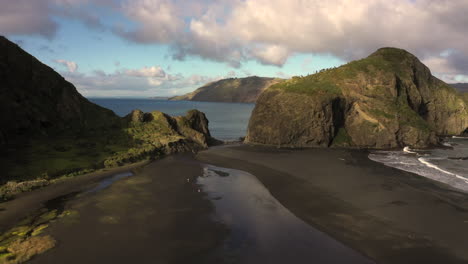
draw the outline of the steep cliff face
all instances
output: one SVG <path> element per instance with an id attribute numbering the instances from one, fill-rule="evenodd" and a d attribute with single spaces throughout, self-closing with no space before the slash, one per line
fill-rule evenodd
<path id="1" fill-rule="evenodd" d="M 235 102 L 252 103 L 256 101 L 261 92 L 271 85 L 279 82 L 280 79 L 251 76 L 253 77 L 239 78 L 232 78 L 220 80 L 215 82 L 209 83 L 199 88 L 193 92 L 183 95 L 170 98 L 169 100 L 181 100 L 198 101 L 221 102 Z"/>
<path id="2" fill-rule="evenodd" d="M 118 117 L 111 111 L 91 103 L 77 92 L 74 86 L 52 69 L 38 60 L 4 37 L 0 36 L 0 113 L 0 144 L 20 140 L 32 136 L 62 133 L 78 133 L 82 131 L 97 129 L 115 123 Z"/>
<path id="3" fill-rule="evenodd" d="M 258 100 L 250 121 L 246 141 L 251 143 L 297 147 L 330 146 L 362 147 L 369 148 L 389 148 L 402 146 L 425 147 L 437 144 L 439 135 L 459 135 L 468 128 L 468 104 L 456 90 L 431 75 L 430 70 L 411 54 L 401 49 L 383 48 L 364 59 L 352 62 L 337 68 L 328 70 L 301 78 L 296 77 L 273 86 L 262 93 Z"/>

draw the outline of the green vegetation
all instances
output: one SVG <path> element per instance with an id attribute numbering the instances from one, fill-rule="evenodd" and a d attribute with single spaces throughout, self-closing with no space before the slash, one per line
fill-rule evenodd
<path id="1" fill-rule="evenodd" d="M 44 231 L 49 227 L 49 224 L 63 218 L 75 218 L 79 215 L 76 211 L 62 210 L 54 209 L 50 211 L 44 208 L 34 214 L 22 220 L 15 226 L 0 235 L 0 263 L 7 264 L 24 263 L 35 255 L 42 253 L 54 247 L 56 242 L 50 235 L 43 235 Z"/>
<path id="2" fill-rule="evenodd" d="M 394 107 L 395 111 L 399 116 L 398 120 L 402 126 L 410 126 L 418 129 L 422 131 L 427 132 L 431 131 L 431 128 L 427 122 L 417 113 L 412 109 L 411 109 L 406 101 L 403 97 L 399 97 L 397 102 L 395 103 Z"/>
<path id="3" fill-rule="evenodd" d="M 351 146 L 352 144 L 352 139 L 348 134 L 345 128 L 341 127 L 333 139 L 331 146 L 338 146 L 342 147 Z"/>
<path id="4" fill-rule="evenodd" d="M 379 109 L 369 109 L 369 112 L 373 115 L 377 117 L 383 117 L 389 119 L 395 118 L 395 115 L 390 114 L 383 110 Z"/>
<path id="5" fill-rule="evenodd" d="M 391 48 L 383 48 L 366 58 L 350 62 L 337 68 L 328 69 L 322 70 L 314 74 L 303 77 L 294 77 L 291 79 L 272 86 L 275 89 L 280 89 L 287 92 L 292 92 L 311 95 L 325 94 L 326 95 L 341 95 L 343 87 L 347 84 L 348 80 L 354 81 L 360 74 L 369 78 L 378 78 L 391 80 L 396 73 L 401 78 L 408 78 L 411 73 L 404 71 L 404 65 L 410 63 L 409 59 L 414 57 L 404 50 Z M 382 86 L 376 88 L 375 94 L 387 88 Z"/>
<path id="6" fill-rule="evenodd" d="M 274 85 L 269 88 L 272 89 L 278 89 L 282 90 L 286 92 L 290 92 L 311 95 L 341 95 L 341 89 L 333 82 L 333 78 L 331 72 L 323 72 L 317 74 L 311 75 L 304 77 L 294 77 L 291 79 Z"/>

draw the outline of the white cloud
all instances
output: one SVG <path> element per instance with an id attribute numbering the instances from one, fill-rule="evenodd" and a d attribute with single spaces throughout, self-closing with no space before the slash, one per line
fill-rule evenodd
<path id="1" fill-rule="evenodd" d="M 149 67 L 145 66 L 143 68 L 134 70 L 125 70 L 125 72 L 128 76 L 143 77 L 164 77 L 167 75 L 166 74 L 162 68 L 158 66 L 153 66 Z"/>
<path id="2" fill-rule="evenodd" d="M 37 0 L 33 1 L 27 0 L 17 0 L 13 1 L 9 0 L 0 0 L 0 33 L 5 35 L 14 34 L 39 35 L 49 38 L 53 37 L 58 27 L 57 23 L 52 20 L 48 14 L 52 12 L 46 0 Z"/>
<path id="3" fill-rule="evenodd" d="M 110 96 L 115 97 L 130 96 L 135 97 L 166 96 L 185 93 L 190 91 L 206 83 L 224 78 L 226 76 L 217 76 L 213 77 L 198 75 L 183 76 L 182 74 L 169 74 L 162 71 L 160 66 L 153 66 L 137 69 L 130 69 L 118 70 L 112 73 L 106 73 L 101 70 L 96 70 L 89 74 L 81 73 L 77 71 L 60 72 L 67 80 L 74 84 L 83 95 L 89 97 L 97 97 Z"/>
<path id="4" fill-rule="evenodd" d="M 69 61 L 61 59 L 57 59 L 53 61 L 59 64 L 64 65 L 66 68 L 67 66 L 68 71 L 73 73 L 73 72 L 77 71 L 78 67 L 78 66 L 75 62 L 71 61 Z"/>
<path id="5" fill-rule="evenodd" d="M 177 7 L 170 0 L 146 0 L 130 1 L 128 0 L 123 2 L 121 9 L 122 13 L 126 15 L 130 19 L 142 26 L 132 32 L 122 28 L 116 28 L 115 31 L 120 35 L 129 39 L 140 42 L 148 42 L 169 43 L 179 36 L 182 31 L 183 33 L 184 25 L 183 18 L 178 16 Z"/>
<path id="6" fill-rule="evenodd" d="M 246 60 L 256 60 L 264 64 L 283 65 L 292 54 L 330 54 L 345 60 L 356 59 L 367 55 L 383 46 L 392 46 L 406 49 L 437 67 L 453 68 L 459 74 L 468 74 L 468 35 L 465 30 L 468 26 L 468 0 L 462 0 L 307 0 L 124 0 L 120 1 L 108 0 L 15 0 L 0 0 L 0 32 L 7 34 L 38 34 L 51 38 L 57 29 L 57 25 L 51 17 L 57 15 L 79 20 L 91 27 L 102 28 L 100 13 L 89 12 L 84 7 L 99 6 L 121 14 L 131 21 L 130 25 L 126 24 L 113 28 L 113 32 L 131 41 L 142 43 L 166 44 L 170 46 L 173 58 L 182 60 L 189 56 L 198 56 L 205 59 L 227 63 L 234 67 L 240 67 Z M 445 50 L 452 50 L 456 56 L 440 56 Z M 435 63 L 438 58 L 447 62 L 445 66 Z"/>
<path id="7" fill-rule="evenodd" d="M 258 58 L 259 61 L 264 64 L 268 64 L 280 66 L 284 64 L 289 56 L 289 51 L 284 47 L 277 45 L 266 45 L 268 46 L 264 46 L 253 48 L 252 53 L 253 57 Z"/>
<path id="8" fill-rule="evenodd" d="M 327 1 L 315 0 L 235 0 L 215 1 L 189 0 L 182 2 L 175 0 L 137 0 L 126 3 L 125 8 L 133 11 L 128 17 L 138 23 L 138 29 L 129 32 L 128 38 L 139 42 L 170 43 L 174 49 L 174 58 L 183 59 L 190 54 L 217 61 L 223 61 L 238 67 L 244 60 L 255 59 L 265 64 L 282 65 L 292 53 L 332 54 L 346 60 L 364 57 L 382 46 L 392 46 L 404 48 L 423 58 L 429 57 L 448 49 L 458 50 L 462 56 L 468 57 L 468 36 L 465 32 L 468 25 L 468 1 L 464 0 L 398 0 L 394 1 L 382 0 L 331 0 Z M 185 2 L 189 5 L 201 5 L 191 17 L 181 20 Z M 143 33 L 147 33 L 143 39 L 135 37 Z M 144 10 L 153 10 L 153 16 Z M 166 8 L 153 8 L 164 5 Z M 170 10 L 165 13 L 160 10 Z"/>

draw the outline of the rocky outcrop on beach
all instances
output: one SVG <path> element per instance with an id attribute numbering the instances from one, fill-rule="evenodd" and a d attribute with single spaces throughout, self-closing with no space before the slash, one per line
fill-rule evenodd
<path id="1" fill-rule="evenodd" d="M 229 78 L 209 83 L 201 87 L 190 93 L 184 95 L 172 97 L 168 100 L 206 101 L 211 102 L 231 102 L 252 103 L 256 101 L 261 92 L 273 84 L 277 83 L 282 79 L 251 76 L 252 77 L 240 78 Z"/>
<path id="2" fill-rule="evenodd" d="M 334 146 L 339 147 L 389 148 L 405 146 L 426 147 L 438 144 L 438 136 L 462 134 L 468 127 L 468 102 L 464 100 L 461 94 L 447 84 L 431 75 L 430 70 L 413 55 L 403 49 L 389 48 L 382 48 L 366 58 L 348 63 L 340 67 L 326 70 L 304 77 L 296 77 L 272 86 L 260 95 L 250 120 L 246 142 L 250 143 L 292 147 Z"/>
<path id="3" fill-rule="evenodd" d="M 209 122 L 204 113 L 194 109 L 187 112 L 186 116 L 180 116 L 172 117 L 160 111 L 153 111 L 149 113 L 145 113 L 140 110 L 134 110 L 124 118 L 125 122 L 125 127 L 128 127 L 128 132 L 137 142 L 144 142 L 154 146 L 161 146 L 168 147 L 166 151 L 170 153 L 179 152 L 177 148 L 183 148 L 179 150 L 187 150 L 207 148 L 210 145 L 214 144 L 218 141 L 212 137 L 208 128 Z M 160 137 L 162 133 L 165 137 Z"/>

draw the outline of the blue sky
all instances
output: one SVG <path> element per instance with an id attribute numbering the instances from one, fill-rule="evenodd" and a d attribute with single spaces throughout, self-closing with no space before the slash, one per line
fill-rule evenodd
<path id="1" fill-rule="evenodd" d="M 188 92 L 210 81 L 230 77 L 243 77 L 251 75 L 287 78 L 296 75 L 306 75 L 321 69 L 338 66 L 348 61 L 366 56 L 381 46 L 394 46 L 406 49 L 416 54 L 439 77 L 448 82 L 462 82 L 467 80 L 468 52 L 464 31 L 468 22 L 465 17 L 468 7 L 467 1 L 405 1 L 358 1 L 332 0 L 328 2 L 289 0 L 222 0 L 132 0 L 38 0 L 33 2 L 26 0 L 0 0 L 0 33 L 5 35 L 43 62 L 57 70 L 76 86 L 81 93 L 88 97 L 132 97 L 169 96 Z"/>

